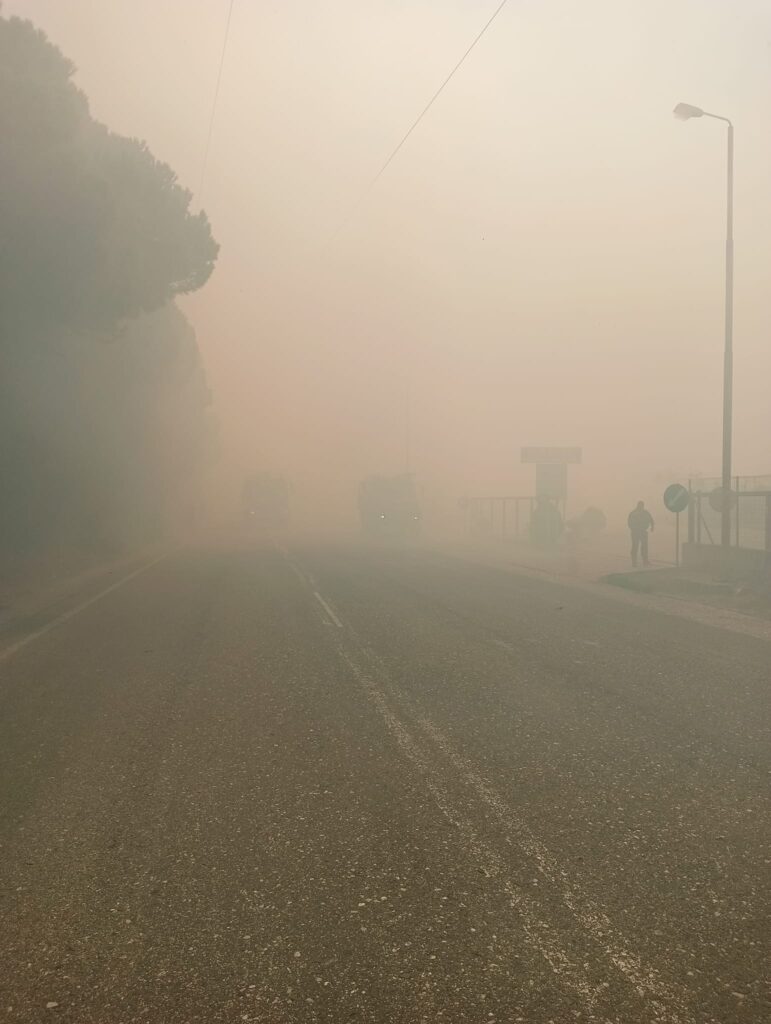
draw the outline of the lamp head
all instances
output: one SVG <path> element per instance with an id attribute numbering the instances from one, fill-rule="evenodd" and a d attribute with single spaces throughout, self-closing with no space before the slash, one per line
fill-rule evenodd
<path id="1" fill-rule="evenodd" d="M 704 111 L 700 108 L 686 103 L 678 103 L 676 107 L 674 108 L 673 113 L 676 118 L 684 121 L 696 117 L 700 117 L 704 115 Z"/>

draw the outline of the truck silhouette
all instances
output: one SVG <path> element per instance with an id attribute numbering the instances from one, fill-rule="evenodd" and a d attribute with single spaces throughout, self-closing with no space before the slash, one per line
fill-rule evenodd
<path id="1" fill-rule="evenodd" d="M 361 524 L 364 532 L 369 536 L 414 537 L 420 533 L 421 523 L 421 513 L 412 476 L 408 473 L 392 477 L 373 476 L 362 481 L 359 486 L 358 505 Z"/>
<path id="2" fill-rule="evenodd" d="M 289 521 L 289 488 L 284 478 L 267 473 L 258 473 L 247 478 L 243 484 L 241 500 L 244 518 L 250 524 L 270 528 L 279 528 L 287 525 Z"/>

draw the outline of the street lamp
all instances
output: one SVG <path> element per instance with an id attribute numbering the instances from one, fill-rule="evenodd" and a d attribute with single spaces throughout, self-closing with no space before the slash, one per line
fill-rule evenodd
<path id="1" fill-rule="evenodd" d="M 734 130 L 731 120 L 685 103 L 679 103 L 672 112 L 680 120 L 702 117 L 707 117 L 727 123 L 727 215 L 725 269 L 725 327 L 723 393 L 722 476 L 721 538 L 722 547 L 730 546 L 730 499 L 732 444 L 733 333 L 733 170 Z"/>

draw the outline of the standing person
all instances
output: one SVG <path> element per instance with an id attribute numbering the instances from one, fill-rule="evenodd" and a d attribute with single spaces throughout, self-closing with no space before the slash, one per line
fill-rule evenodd
<path id="1" fill-rule="evenodd" d="M 631 555 L 633 566 L 637 567 L 638 551 L 642 554 L 643 566 L 650 565 L 648 554 L 648 531 L 653 531 L 655 526 L 653 518 L 644 505 L 644 501 L 638 501 L 636 508 L 628 515 L 628 524 L 631 534 Z"/>

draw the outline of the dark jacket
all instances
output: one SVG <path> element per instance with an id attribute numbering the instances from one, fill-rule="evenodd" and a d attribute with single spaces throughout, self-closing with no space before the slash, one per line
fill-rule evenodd
<path id="1" fill-rule="evenodd" d="M 644 509 L 635 509 L 629 514 L 628 521 L 628 527 L 634 533 L 644 533 L 654 528 L 654 520 L 648 510 Z"/>

